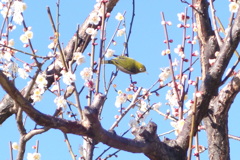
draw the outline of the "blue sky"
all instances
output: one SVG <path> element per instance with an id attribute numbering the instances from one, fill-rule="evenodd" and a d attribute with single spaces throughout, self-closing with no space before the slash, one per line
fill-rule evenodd
<path id="1" fill-rule="evenodd" d="M 149 88 L 157 80 L 160 73 L 160 69 L 169 66 L 168 58 L 161 55 L 162 50 L 166 49 L 166 45 L 163 42 L 165 38 L 161 21 L 160 12 L 164 12 L 167 21 L 172 21 L 173 25 L 168 28 L 169 37 L 175 41 L 171 45 L 171 51 L 179 44 L 181 44 L 182 36 L 182 29 L 175 27 L 179 23 L 177 13 L 184 12 L 186 5 L 174 0 L 164 1 L 153 0 L 151 1 L 146 0 L 136 1 L 135 12 L 135 18 L 131 38 L 129 44 L 129 55 L 142 63 L 146 66 L 148 74 L 143 73 L 133 76 L 133 80 L 137 81 L 138 87 Z M 32 1 L 26 0 L 28 8 L 24 13 L 25 20 L 28 26 L 32 26 L 32 31 L 34 32 L 33 45 L 38 50 L 38 54 L 44 56 L 48 54 L 49 50 L 47 47 L 50 42 L 49 38 L 53 33 L 46 10 L 46 6 L 50 7 L 54 18 L 56 14 L 56 1 Z M 60 8 L 60 40 L 65 47 L 69 40 L 74 34 L 78 24 L 82 23 L 92 9 L 96 1 L 92 0 L 82 2 L 75 0 L 70 1 L 61 1 Z M 42 156 L 42 160 L 51 159 L 65 160 L 71 158 L 67 150 L 63 135 L 59 130 L 51 130 L 48 132 L 34 137 L 27 143 L 26 153 L 35 151 L 31 147 L 36 144 L 36 140 L 40 140 L 40 146 L 39 151 Z M 5 160 L 9 159 L 9 141 L 18 142 L 19 136 L 16 125 L 14 115 L 0 126 L 0 157 Z M 132 12 L 132 2 L 127 0 L 122 0 L 117 5 L 112 13 L 107 26 L 107 43 L 115 30 L 118 23 L 114 18 L 117 13 L 126 11 L 126 27 L 128 30 Z M 118 114 L 118 110 L 114 105 L 116 94 L 112 88 L 103 111 L 102 118 L 102 124 L 105 129 L 109 129 L 115 120 L 114 115 Z M 158 124 L 158 135 L 173 129 L 170 125 L 170 120 L 166 120 L 155 112 L 151 112 L 147 121 L 151 120 Z M 240 129 L 237 124 L 236 119 L 232 118 L 239 112 L 237 97 L 229 113 L 229 134 L 238 135 Z M 53 101 L 53 97 L 46 93 L 44 96 L 44 101 L 37 103 L 36 108 L 43 112 L 50 114 L 54 113 L 55 107 Z M 220 17 L 225 27 L 227 26 L 228 20 L 230 13 L 228 9 L 228 1 L 221 2 L 217 1 L 215 7 L 217 10 L 216 14 Z M 117 84 L 117 89 L 124 91 L 128 86 L 130 82 L 129 75 L 119 72 L 114 84 Z M 170 108 L 166 105 L 165 95 L 168 88 L 159 91 L 160 97 L 153 96 L 150 104 L 160 102 L 164 105 L 159 109 L 163 112 Z M 128 123 L 131 118 L 129 114 L 134 114 L 136 110 L 132 110 L 125 118 L 116 129 L 117 134 L 121 134 L 129 128 Z M 118 159 L 133 159 L 146 160 L 147 158 L 142 154 L 134 154 L 121 151 L 118 155 Z M 68 135 L 74 152 L 79 156 L 78 150 L 82 143 L 81 137 L 73 135 Z M 17 25 L 17 29 L 10 37 L 15 39 L 15 48 L 27 50 L 23 48 L 21 43 L 18 37 L 22 34 L 22 26 Z M 122 54 L 124 37 L 116 37 L 117 45 L 109 47 L 116 50 L 115 54 Z M 236 141 L 230 140 L 231 148 L 231 158 L 235 160 L 238 152 Z M 94 154 L 95 158 L 105 150 L 109 146 L 98 144 Z M 200 131 L 200 144 L 207 146 L 206 137 L 204 131 Z M 19 80 L 16 86 L 20 89 L 26 85 L 28 81 Z M 31 130 L 35 125 L 33 122 L 27 121 L 27 131 Z M 196 63 L 194 75 L 198 75 L 200 71 L 199 63 Z M 107 72 L 115 71 L 115 67 L 107 65 Z M 78 73 L 77 79 L 80 84 L 79 88 L 84 83 Z M 200 157 L 207 160 L 207 151 Z M 171 138 L 175 138 L 175 134 L 170 134 L 165 137 Z M 116 149 L 111 149 L 107 154 L 113 153 Z M 3 98 L 4 92 L 0 90 L 0 96 Z M 90 52 L 90 46 L 83 54 Z M 132 134 L 127 134 L 126 137 L 133 138 Z M 188 98 L 192 98 L 192 93 L 190 93 Z M 28 60 L 28 57 L 24 56 L 24 59 Z M 89 66 L 88 62 L 83 66 Z M 196 44 L 194 50 L 198 49 Z M 174 57 L 178 57 L 173 52 Z M 84 67 L 80 67 L 79 72 Z M 16 158 L 16 150 L 14 154 Z"/>

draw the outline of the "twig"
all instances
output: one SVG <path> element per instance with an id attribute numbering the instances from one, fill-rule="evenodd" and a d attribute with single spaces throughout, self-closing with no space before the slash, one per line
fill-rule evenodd
<path id="1" fill-rule="evenodd" d="M 36 143 L 36 153 L 38 153 L 39 149 L 39 140 L 37 140 Z"/>
<path id="2" fill-rule="evenodd" d="M 50 21 L 53 28 L 54 34 L 56 36 L 57 40 L 57 44 L 61 57 L 62 62 L 66 70 L 67 72 L 68 70 L 68 65 L 67 65 L 65 56 L 60 45 L 59 37 L 59 33 L 55 26 L 52 16 L 51 11 L 49 7 L 47 7 L 47 12 L 49 16 Z"/>
<path id="3" fill-rule="evenodd" d="M 11 0 L 7 9 L 6 16 L 3 21 L 0 33 L 1 37 L 0 35 L 0 41 L 2 39 L 2 35 L 5 24 L 8 18 L 9 11 L 11 7 L 13 0 Z"/>
<path id="4" fill-rule="evenodd" d="M 216 17 L 217 20 L 220 26 L 221 30 L 222 30 L 224 35 L 226 35 L 224 26 L 223 25 L 218 17 Z M 240 56 L 237 50 L 235 50 L 234 52 L 238 58 L 239 56 L 240 58 Z"/>
<path id="5" fill-rule="evenodd" d="M 194 134 L 194 130 L 196 123 L 195 124 L 196 114 L 197 98 L 196 94 L 198 91 L 198 85 L 199 77 L 196 78 L 195 94 L 193 108 L 192 114 L 191 129 L 189 140 L 189 145 L 188 154 L 188 158 L 186 159 L 191 160 L 192 150 L 192 146 Z"/>
<path id="6" fill-rule="evenodd" d="M 199 147 L 199 142 L 198 133 L 196 133 L 195 138 L 195 147 L 196 153 L 195 151 L 196 156 L 196 160 L 200 160 Z"/>
<path id="7" fill-rule="evenodd" d="M 0 44 L 0 46 L 8 48 L 15 51 L 23 53 L 27 55 L 33 56 L 33 57 L 45 59 L 49 59 L 49 57 L 44 56 L 46 57 L 42 56 L 41 56 L 34 54 L 30 53 L 20 50 L 13 48 L 3 44 Z"/>
<path id="8" fill-rule="evenodd" d="M 101 70 L 102 61 L 102 57 L 104 49 L 105 41 L 105 26 L 106 10 L 106 2 L 104 2 L 100 5 L 103 5 L 103 11 L 104 11 L 102 16 L 101 27 L 101 31 L 100 40 L 101 38 L 100 45 L 100 49 L 98 62 L 97 77 L 96 89 L 96 93 L 100 92 L 99 91 L 100 76 Z"/>
<path id="9" fill-rule="evenodd" d="M 121 151 L 119 148 L 118 150 L 111 154 L 110 154 L 105 158 L 102 160 L 106 160 L 112 157 L 117 154 L 117 153 Z"/>
<path id="10" fill-rule="evenodd" d="M 228 135 L 229 138 L 240 141 L 240 137 L 232 135 Z"/>
<path id="11" fill-rule="evenodd" d="M 185 52 L 186 35 L 186 31 L 187 17 L 187 11 L 188 11 L 186 7 L 185 9 L 185 13 L 184 13 L 185 15 L 184 22 L 183 26 L 184 24 L 183 30 L 182 43 L 181 48 L 182 46 L 182 51 L 185 55 L 184 51 Z M 182 105 L 179 105 L 179 120 L 183 119 L 183 103 L 185 94 L 184 91 L 184 85 L 183 87 L 182 92 L 183 93 L 179 95 L 180 97 L 180 103 L 178 103 Z M 180 64 L 180 68 L 179 72 L 180 76 L 179 80 L 180 78 L 180 83 L 183 85 L 184 83 L 182 84 L 183 69 L 184 59 L 185 58 L 181 58 Z"/>
<path id="12" fill-rule="evenodd" d="M 180 103 L 180 98 L 177 87 L 176 80 L 174 74 L 172 63 L 172 61 L 171 54 L 168 54 L 168 58 L 169 60 L 171 73 L 172 77 L 172 82 L 173 80 L 175 93 L 177 95 L 178 103 Z M 164 24 L 164 32 L 166 40 L 167 48 L 168 49 L 170 50 L 170 47 L 168 35 L 166 24 L 165 22 Z M 164 14 L 165 13 L 161 12 L 162 21 L 166 22 L 165 21 L 165 19 Z M 181 104 L 178 105 L 181 106 Z"/>
<path id="13" fill-rule="evenodd" d="M 215 12 L 217 11 L 214 9 L 213 0 L 210 0 L 210 5 L 212 16 L 213 26 L 215 35 L 219 46 L 222 46 L 222 40 L 219 34 L 219 32 L 217 28 L 216 17 Z"/>
<path id="14" fill-rule="evenodd" d="M 133 99 L 132 100 L 128 107 L 124 111 L 115 122 L 110 128 L 110 130 L 112 130 L 118 125 L 121 120 L 128 112 L 131 108 L 137 104 L 135 103 L 137 103 L 141 100 L 137 100 L 137 98 L 140 93 L 142 89 L 140 86 L 137 91 L 134 95 Z"/>
<path id="15" fill-rule="evenodd" d="M 66 133 L 62 133 L 64 134 L 65 141 L 67 145 L 69 152 L 73 160 L 76 160 L 76 158 L 73 152 L 70 142 Z"/>
<path id="16" fill-rule="evenodd" d="M 79 97 L 79 93 L 77 91 L 76 85 L 77 84 L 73 83 L 74 89 L 75 87 L 74 93 L 77 106 L 78 111 L 80 115 L 80 118 L 83 119 L 82 107 L 81 106 Z"/>
<path id="17" fill-rule="evenodd" d="M 132 32 L 133 25 L 135 14 L 135 0 L 132 0 L 132 15 L 130 24 L 129 33 L 128 34 L 126 43 L 129 44 L 130 37 Z M 127 55 L 128 53 L 128 46 L 127 48 Z"/>
<path id="18" fill-rule="evenodd" d="M 190 54 L 191 52 L 189 66 L 188 68 L 190 68 L 188 69 L 192 68 L 193 64 L 197 61 L 193 62 L 193 54 L 192 56 L 193 50 L 193 43 L 191 43 L 190 48 Z M 191 21 L 192 19 L 192 24 L 194 24 L 194 19 L 195 15 L 194 17 L 194 12 L 192 9 L 192 11 L 191 14 L 192 12 L 191 18 L 192 16 Z M 185 94 L 187 94 L 190 86 L 190 85 L 188 82 L 185 92 Z M 195 40 L 194 39 L 194 35 L 195 35 L 193 30 L 191 31 L 192 35 L 191 34 L 192 40 L 191 41 Z M 189 73 L 188 71 L 188 80 L 192 79 L 191 78 L 191 72 L 192 74 L 191 70 Z"/>
<path id="19" fill-rule="evenodd" d="M 160 134 L 157 136 L 159 137 L 169 134 L 175 131 L 175 129 L 174 129 L 172 130 L 171 130 L 167 132 Z"/>
<path id="20" fill-rule="evenodd" d="M 159 114 L 168 119 L 169 119 L 173 121 L 177 121 L 178 119 L 174 117 L 173 117 L 170 115 L 165 114 L 158 110 L 153 110 L 155 111 Z"/>
<path id="21" fill-rule="evenodd" d="M 122 20 L 120 21 L 119 22 L 117 26 L 115 31 L 109 41 L 108 45 L 106 46 L 104 54 L 103 53 L 102 58 L 104 58 L 104 56 L 107 50 L 110 46 L 111 45 L 113 40 L 114 40 L 114 38 L 116 35 L 122 22 Z M 125 16 L 126 12 L 125 13 L 124 11 L 123 16 Z"/>
<path id="22" fill-rule="evenodd" d="M 238 59 L 232 67 L 231 69 L 225 78 L 222 80 L 221 85 L 222 85 L 227 81 L 230 76 L 231 78 L 231 74 L 232 74 L 234 70 L 237 66 L 240 61 L 240 56 Z"/>
<path id="23" fill-rule="evenodd" d="M 9 144 L 10 154 L 10 160 L 13 160 L 13 151 L 11 150 L 13 150 L 12 146 L 12 142 L 10 140 Z"/>

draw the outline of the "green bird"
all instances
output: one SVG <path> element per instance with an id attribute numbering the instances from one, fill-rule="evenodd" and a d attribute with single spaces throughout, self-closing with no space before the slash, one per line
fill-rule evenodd
<path id="1" fill-rule="evenodd" d="M 146 67 L 144 65 L 137 61 L 131 58 L 124 56 L 120 56 L 115 58 L 114 58 L 110 60 L 105 60 L 104 63 L 107 64 L 111 64 L 115 65 L 118 69 L 125 73 L 130 74 L 135 74 L 143 72 L 146 72 Z"/>

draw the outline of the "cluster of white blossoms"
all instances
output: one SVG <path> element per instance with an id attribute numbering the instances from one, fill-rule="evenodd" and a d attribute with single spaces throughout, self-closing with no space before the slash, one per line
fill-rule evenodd
<path id="1" fill-rule="evenodd" d="M 34 152 L 36 153 L 28 153 L 27 156 L 27 160 L 40 160 L 41 158 L 41 154 L 39 153 Z"/>
<path id="2" fill-rule="evenodd" d="M 27 156 L 27 160 L 40 160 L 41 158 L 41 154 L 39 153 L 34 152 L 36 153 L 28 153 Z M 19 148 L 19 144 L 18 146 L 17 142 L 13 142 L 11 147 L 12 147 L 13 150 L 18 150 Z"/>
<path id="3" fill-rule="evenodd" d="M 159 69 L 162 71 L 159 75 L 159 80 L 161 85 L 163 85 L 164 81 L 168 80 L 166 79 L 170 77 L 171 73 L 171 71 L 169 67 L 165 67 L 167 68 L 163 68 Z"/>
<path id="4" fill-rule="evenodd" d="M 96 25 L 98 25 L 100 23 L 102 15 L 105 13 L 103 5 L 101 5 L 101 2 L 97 1 L 97 2 L 94 7 L 95 8 L 95 12 L 92 12 L 89 16 L 89 24 Z M 91 39 L 93 39 L 97 36 L 98 30 L 90 27 L 86 29 L 86 33 L 91 36 Z"/>
<path id="5" fill-rule="evenodd" d="M 87 34 L 91 36 L 91 39 L 94 39 L 96 36 L 98 32 L 97 29 L 91 28 L 87 28 L 86 31 Z"/>
<path id="6" fill-rule="evenodd" d="M 31 72 L 32 68 L 29 64 L 25 63 L 23 64 L 23 68 L 18 68 L 18 72 L 19 76 L 23 79 L 25 79 L 29 77 L 29 73 Z"/>
<path id="7" fill-rule="evenodd" d="M 182 130 L 185 122 L 184 119 L 181 119 L 181 120 L 170 122 L 171 126 L 175 128 L 175 135 L 178 136 L 178 135 Z"/>
<path id="8" fill-rule="evenodd" d="M 36 102 L 41 101 L 42 97 L 43 92 L 44 94 L 45 88 L 46 87 L 48 82 L 47 83 L 46 76 L 46 75 L 42 73 L 43 74 L 39 74 L 36 79 L 35 83 L 35 87 L 33 91 L 33 95 L 32 93 L 31 98 L 33 101 L 34 102 Z"/>
<path id="9" fill-rule="evenodd" d="M 104 8 L 101 2 L 97 1 L 97 4 L 93 7 L 95 8 L 95 12 L 92 12 L 89 16 L 89 24 L 96 25 L 94 26 L 99 25 L 99 24 L 104 13 L 106 14 L 106 17 L 109 17 L 110 15 L 110 13 L 105 13 L 104 9 Z M 86 33 L 91 36 L 91 39 L 94 39 L 96 36 L 98 32 L 98 29 L 95 29 L 91 27 L 90 27 L 86 29 Z M 125 27 L 121 29 L 118 29 L 117 34 L 117 36 L 122 36 L 124 35 L 126 31 Z M 119 21 L 120 21 L 124 20 L 124 16 L 120 13 L 116 13 L 118 14 L 114 17 Z"/>
<path id="10" fill-rule="evenodd" d="M 118 29 L 117 33 L 117 37 L 122 36 L 126 33 L 126 28 L 125 27 L 121 29 Z M 124 19 L 124 17 L 121 13 L 117 13 L 117 16 L 116 14 L 115 19 L 119 21 L 123 21 Z"/>
<path id="11" fill-rule="evenodd" d="M 95 80 L 93 78 L 93 72 L 91 68 L 85 67 L 80 73 L 80 74 L 82 78 L 85 82 L 84 83 L 85 86 L 91 90 L 94 90 L 95 88 Z"/>
<path id="12" fill-rule="evenodd" d="M 15 1 L 12 3 L 6 3 L 9 1 L 4 1 L 2 0 L 2 2 L 0 2 L 0 5 L 1 13 L 4 19 L 6 16 L 10 17 L 12 16 L 13 17 L 13 21 L 17 24 L 22 24 L 23 18 L 22 14 L 26 9 L 27 8 L 26 3 L 25 3 L 21 1 Z M 10 9 L 8 5 L 11 4 Z M 4 3 L 6 4 L 3 4 Z"/>
<path id="13" fill-rule="evenodd" d="M 33 36 L 33 32 L 31 31 L 31 27 L 29 27 L 27 31 L 23 32 L 25 33 L 21 35 L 20 38 L 21 42 L 24 43 L 28 43 L 31 38 L 32 40 Z"/>
<path id="14" fill-rule="evenodd" d="M 128 95 L 119 90 L 118 92 L 118 96 L 116 96 L 115 106 L 118 108 L 120 108 L 122 104 L 126 102 L 128 98 L 127 96 Z"/>
<path id="15" fill-rule="evenodd" d="M 71 85 L 72 83 L 76 81 L 76 75 L 69 70 L 67 73 L 65 70 L 62 70 L 61 73 L 63 78 L 63 82 L 67 85 Z"/>
<path id="16" fill-rule="evenodd" d="M 166 96 L 166 100 L 167 100 L 169 105 L 172 107 L 179 107 L 178 100 L 177 96 L 173 89 L 172 90 L 168 90 Z"/>
<path id="17" fill-rule="evenodd" d="M 7 77 L 11 77 L 14 78 L 16 74 L 18 69 L 18 65 L 13 60 L 12 62 L 12 58 L 15 53 L 15 51 L 9 48 L 8 47 L 11 47 L 13 47 L 15 43 L 13 39 L 8 40 L 2 36 L 2 39 L 0 41 L 0 60 L 1 64 L 0 69 L 2 69 L 4 73 Z M 9 46 L 7 47 L 5 47 L 3 46 Z"/>

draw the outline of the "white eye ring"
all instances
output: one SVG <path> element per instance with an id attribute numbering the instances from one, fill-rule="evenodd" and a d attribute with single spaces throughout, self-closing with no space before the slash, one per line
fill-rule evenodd
<path id="1" fill-rule="evenodd" d="M 143 68 L 139 68 L 140 71 L 143 71 Z"/>

